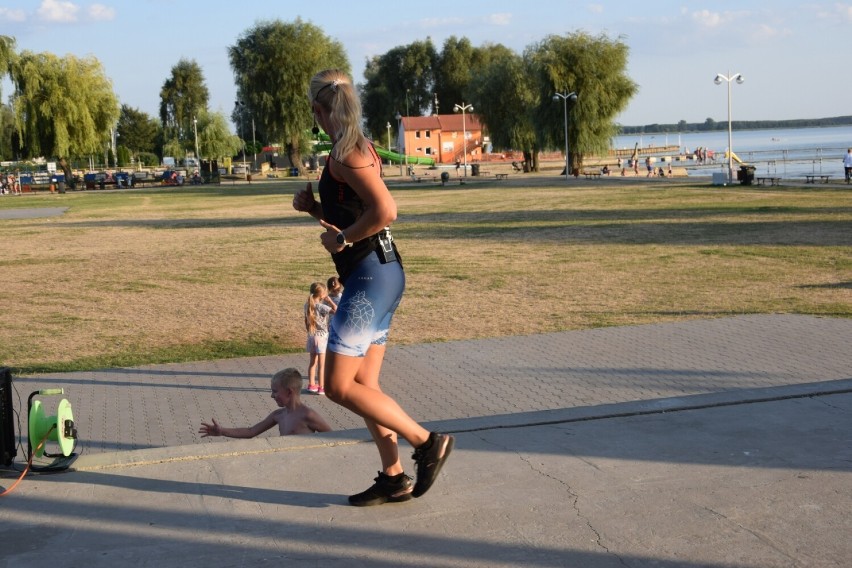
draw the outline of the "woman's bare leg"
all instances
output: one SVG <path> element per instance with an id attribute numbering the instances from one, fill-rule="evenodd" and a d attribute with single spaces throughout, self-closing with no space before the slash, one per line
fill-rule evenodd
<path id="1" fill-rule="evenodd" d="M 379 374 L 385 350 L 385 346 L 371 345 L 365 357 L 355 357 L 329 352 L 326 361 L 326 394 L 332 400 L 364 418 L 374 438 L 381 456 L 383 467 L 392 467 L 399 462 L 397 443 L 395 433 L 407 440 L 415 448 L 425 443 L 429 438 L 429 432 L 412 419 L 397 403 L 378 388 Z"/>

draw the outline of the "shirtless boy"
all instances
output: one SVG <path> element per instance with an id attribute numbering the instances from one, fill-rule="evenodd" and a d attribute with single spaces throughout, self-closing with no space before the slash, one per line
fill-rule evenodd
<path id="1" fill-rule="evenodd" d="M 302 377 L 300 372 L 294 368 L 287 368 L 276 373 L 271 379 L 271 397 L 275 400 L 279 407 L 260 422 L 250 427 L 226 428 L 220 426 L 214 418 L 211 424 L 202 422 L 199 432 L 203 437 L 214 436 L 223 436 L 235 438 L 253 438 L 270 429 L 277 424 L 280 435 L 308 434 L 315 432 L 327 432 L 332 430 L 325 420 L 315 411 L 300 401 L 300 396 L 302 385 Z"/>

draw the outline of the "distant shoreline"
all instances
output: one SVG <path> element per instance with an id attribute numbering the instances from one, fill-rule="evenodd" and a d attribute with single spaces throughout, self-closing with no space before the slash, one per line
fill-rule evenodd
<path id="1" fill-rule="evenodd" d="M 732 120 L 731 125 L 731 131 L 785 129 L 824 127 L 852 126 L 852 115 L 812 119 L 774 120 L 752 121 Z M 718 121 L 708 118 L 704 123 L 689 123 L 682 121 L 672 124 L 653 123 L 642 126 L 620 126 L 618 135 L 648 134 L 701 133 L 720 131 L 727 131 L 728 125 L 727 120 Z"/>

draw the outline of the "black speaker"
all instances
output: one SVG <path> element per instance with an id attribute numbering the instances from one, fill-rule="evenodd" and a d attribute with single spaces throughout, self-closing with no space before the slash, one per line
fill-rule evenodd
<path id="1" fill-rule="evenodd" d="M 12 376 L 9 368 L 0 368 L 0 465 L 6 466 L 10 466 L 13 462 L 17 454 L 14 429 L 14 415 L 12 403 Z"/>

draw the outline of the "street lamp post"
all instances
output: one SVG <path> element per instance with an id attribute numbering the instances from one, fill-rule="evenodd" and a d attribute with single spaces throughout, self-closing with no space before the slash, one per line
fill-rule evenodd
<path id="1" fill-rule="evenodd" d="M 564 113 L 564 125 L 565 147 L 565 172 L 566 182 L 569 178 L 570 173 L 569 168 L 569 158 L 568 135 L 568 110 L 567 103 L 568 101 L 575 102 L 577 99 L 577 94 L 573 91 L 569 93 L 556 93 L 553 97 L 554 102 L 563 99 Z"/>
<path id="2" fill-rule="evenodd" d="M 390 133 L 391 125 L 389 121 L 388 121 L 386 125 L 387 131 L 387 148 L 390 153 L 391 150 L 391 144 Z"/>
<path id="3" fill-rule="evenodd" d="M 398 122 L 398 140 L 397 149 L 398 153 L 402 153 L 405 157 L 406 167 L 407 165 L 407 156 L 405 153 L 404 141 L 403 134 L 401 128 L 401 122 L 402 116 L 398 111 L 395 116 Z M 400 176 L 403 176 L 403 160 L 400 160 Z"/>
<path id="4" fill-rule="evenodd" d="M 253 116 L 252 117 L 252 124 L 253 146 L 253 150 L 254 154 L 253 163 L 253 167 L 256 167 L 257 162 L 256 149 L 255 128 L 255 122 Z"/>
<path id="5" fill-rule="evenodd" d="M 195 147 L 195 154 L 196 160 L 198 160 L 200 166 L 200 159 L 198 142 L 197 121 L 197 117 L 194 117 L 193 121 L 194 125 Z"/>
<path id="6" fill-rule="evenodd" d="M 240 131 L 239 136 L 241 141 L 242 147 L 242 155 L 243 169 L 247 170 L 245 164 L 245 142 L 243 138 L 243 115 L 244 103 L 238 100 L 234 102 L 239 110 L 239 117 Z M 247 171 L 245 171 L 245 175 L 247 176 Z"/>
<path id="7" fill-rule="evenodd" d="M 734 80 L 739 84 L 744 83 L 744 77 L 739 73 L 727 76 L 720 73 L 714 78 L 714 83 L 718 85 L 724 81 L 727 82 L 727 93 L 728 129 L 728 178 L 729 184 L 733 184 L 733 159 L 732 136 L 732 124 L 731 101 L 731 84 Z"/>
<path id="8" fill-rule="evenodd" d="M 465 171 L 464 174 L 466 178 L 468 174 L 467 171 L 467 145 L 466 124 L 465 113 L 469 112 L 474 110 L 473 106 L 469 104 L 465 105 L 465 104 L 462 100 L 462 104 L 454 104 L 454 112 L 462 112 L 463 124 L 463 147 L 464 167 Z"/>

